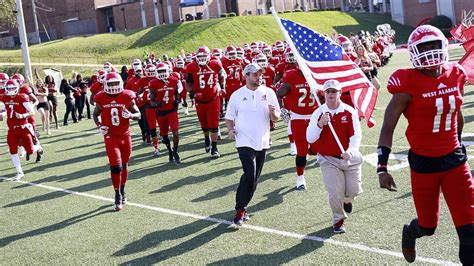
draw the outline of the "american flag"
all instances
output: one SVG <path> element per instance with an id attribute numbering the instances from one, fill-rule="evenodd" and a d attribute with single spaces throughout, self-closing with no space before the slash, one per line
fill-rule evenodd
<path id="1" fill-rule="evenodd" d="M 339 45 L 330 39 L 304 26 L 283 18 L 279 18 L 282 26 L 286 33 L 287 41 L 293 43 L 297 51 L 293 51 L 296 57 L 299 56 L 307 67 L 299 65 L 302 71 L 309 71 L 312 77 L 320 89 L 326 80 L 333 79 L 338 80 L 343 88 L 344 93 L 349 91 L 353 102 L 358 111 L 361 118 L 365 118 L 369 127 L 375 126 L 375 122 L 371 117 L 377 98 L 377 91 L 358 66 L 353 62 Z M 308 81 L 309 84 L 313 83 Z"/>

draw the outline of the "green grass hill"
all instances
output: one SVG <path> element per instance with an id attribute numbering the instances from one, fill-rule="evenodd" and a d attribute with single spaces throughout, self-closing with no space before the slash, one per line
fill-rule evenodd
<path id="1" fill-rule="evenodd" d="M 239 44 L 259 40 L 271 43 L 283 37 L 275 20 L 270 14 L 265 16 L 248 16 L 224 18 L 167 25 L 115 33 L 99 34 L 92 36 L 71 38 L 66 40 L 59 40 L 31 46 L 30 51 L 32 62 L 51 62 L 84 63 L 99 64 L 105 61 L 110 61 L 114 63 L 128 63 L 132 58 L 143 57 L 144 53 L 153 51 L 157 56 L 165 53 L 171 56 L 179 54 L 180 50 L 195 51 L 198 46 L 205 45 L 211 47 L 225 47 L 230 44 Z M 334 30 L 344 34 L 366 30 L 373 32 L 378 24 L 390 23 L 397 33 L 396 43 L 405 43 L 411 28 L 392 21 L 389 15 L 347 13 L 335 11 L 326 11 L 324 12 L 304 12 L 281 14 L 282 17 L 298 22 L 321 33 L 330 34 Z M 22 62 L 20 49 L 0 50 L 0 62 Z"/>

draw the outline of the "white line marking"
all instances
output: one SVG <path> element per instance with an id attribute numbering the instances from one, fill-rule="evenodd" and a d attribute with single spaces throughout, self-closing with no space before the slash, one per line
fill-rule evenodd
<path id="1" fill-rule="evenodd" d="M 345 242 L 336 240 L 290 232 L 248 224 L 243 224 L 242 227 L 260 232 L 289 237 L 299 239 L 303 239 L 337 245 L 368 252 L 381 254 L 401 258 L 403 258 L 403 253 L 366 246 L 362 244 Z M 219 224 L 233 225 L 233 222 L 217 218 L 190 213 L 158 207 L 135 203 L 127 202 L 127 205 L 174 215 L 197 219 L 198 220 L 203 220 Z M 3 180 L 12 181 L 28 185 L 66 193 L 95 199 L 108 202 L 114 202 L 113 199 L 86 193 L 79 192 L 55 187 L 19 180 L 15 180 L 11 178 L 0 177 Z M 417 261 L 420 262 L 430 263 L 442 265 L 458 265 L 458 263 L 430 258 L 428 258 L 417 256 Z"/>

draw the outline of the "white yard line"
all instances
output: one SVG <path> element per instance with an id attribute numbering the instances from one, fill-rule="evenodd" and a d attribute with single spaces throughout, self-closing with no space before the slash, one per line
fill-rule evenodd
<path id="1" fill-rule="evenodd" d="M 403 253 L 372 247 L 357 243 L 353 243 L 341 241 L 315 236 L 307 235 L 270 228 L 247 224 L 243 224 L 242 227 L 248 229 L 264 233 L 299 239 L 304 239 L 319 242 L 327 243 L 335 245 L 358 250 L 401 258 L 403 259 Z M 159 212 L 169 214 L 201 220 L 203 220 L 218 224 L 233 225 L 233 222 L 213 217 L 190 213 L 164 208 L 146 205 L 137 203 L 127 202 L 127 206 L 132 206 L 140 208 Z M 0 177 L 0 179 L 42 188 L 90 198 L 113 203 L 113 199 L 86 193 L 69 190 L 30 182 L 19 180 L 14 180 L 10 178 Z M 454 262 L 417 256 L 417 261 L 420 262 L 430 263 L 442 265 L 457 265 Z"/>

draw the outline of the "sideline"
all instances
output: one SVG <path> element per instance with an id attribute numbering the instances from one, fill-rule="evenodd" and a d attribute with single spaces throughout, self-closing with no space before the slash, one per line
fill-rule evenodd
<path id="1" fill-rule="evenodd" d="M 248 229 L 260 232 L 266 233 L 299 239 L 303 239 L 336 245 L 367 252 L 380 254 L 400 258 L 404 258 L 402 253 L 368 246 L 362 244 L 339 241 L 331 239 L 285 231 L 255 225 L 243 224 L 242 228 Z M 131 206 L 174 215 L 208 221 L 213 223 L 222 224 L 233 226 L 233 222 L 213 217 L 179 211 L 175 210 L 152 206 L 137 203 L 127 202 L 127 206 Z M 10 178 L 0 177 L 0 180 L 11 181 L 32 186 L 66 193 L 95 199 L 113 203 L 113 199 L 86 193 L 79 192 L 55 187 L 19 180 L 14 180 Z M 453 262 L 418 256 L 415 261 L 443 265 L 459 265 Z"/>

